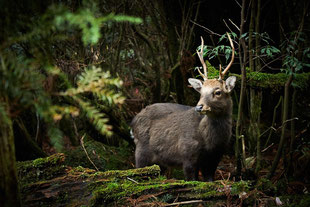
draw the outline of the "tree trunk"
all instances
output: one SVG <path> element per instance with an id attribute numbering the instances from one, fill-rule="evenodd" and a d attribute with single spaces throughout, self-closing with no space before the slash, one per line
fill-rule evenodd
<path id="1" fill-rule="evenodd" d="M 255 68 L 254 61 L 255 63 L 253 56 L 254 53 L 253 42 L 254 41 L 253 38 L 254 35 L 253 34 L 255 26 L 255 5 L 256 1 L 251 1 L 251 15 L 249 29 L 249 41 L 248 45 L 249 49 L 249 64 L 250 70 L 251 72 L 255 71 L 254 66 Z"/>
<path id="2" fill-rule="evenodd" d="M 289 151 L 288 165 L 287 170 L 288 175 L 291 175 L 292 173 L 292 159 L 294 148 L 294 144 L 296 135 L 295 130 L 295 120 L 293 120 L 295 118 L 296 114 L 296 97 L 297 91 L 294 87 L 292 97 L 291 115 L 292 121 L 291 119 L 291 137 Z"/>
<path id="3" fill-rule="evenodd" d="M 281 155 L 282 155 L 283 147 L 285 143 L 285 132 L 287 123 L 289 104 L 289 92 L 291 84 L 293 80 L 293 75 L 294 74 L 290 75 L 285 85 L 284 99 L 283 106 L 284 104 L 282 123 L 282 128 L 280 142 L 278 148 L 277 153 L 274 159 L 270 170 L 267 176 L 270 179 L 274 174 L 279 162 Z"/>
<path id="4" fill-rule="evenodd" d="M 255 54 L 256 58 L 255 62 L 256 66 L 256 71 L 260 71 L 261 69 L 261 63 L 260 58 L 258 58 L 260 54 L 260 39 L 259 35 L 256 35 L 255 40 Z M 257 3 L 257 9 L 255 23 L 255 30 L 256 34 L 260 33 L 260 22 L 261 6 L 261 0 L 258 0 Z"/>
<path id="5" fill-rule="evenodd" d="M 256 174 L 260 170 L 261 166 L 261 155 L 260 128 L 260 118 L 262 98 L 262 92 L 256 89 L 250 89 L 250 123 L 249 134 L 250 146 L 252 146 L 252 150 L 254 151 L 256 145 Z M 260 13 L 260 0 L 256 1 L 252 1 L 251 10 L 251 18 L 249 38 L 249 56 L 250 70 L 251 72 L 256 71 L 261 71 L 261 65 L 259 59 L 259 52 L 260 42 L 258 34 L 259 33 Z M 255 47 L 253 47 L 253 30 L 256 33 L 255 38 Z M 255 62 L 253 57 L 256 57 Z"/>
<path id="6" fill-rule="evenodd" d="M 16 164 L 15 154 L 14 139 L 11 119 L 8 117 L 4 118 L 5 114 L 0 114 L 0 172 L 0 203 L 5 207 L 16 207 L 21 206 L 20 199 L 18 183 L 17 179 Z M 9 110 L 6 106 L 6 113 L 9 114 Z"/>
<path id="7" fill-rule="evenodd" d="M 238 111 L 238 115 L 236 127 L 236 135 L 235 150 L 235 154 L 237 165 L 237 174 L 241 174 L 241 159 L 240 152 L 239 139 L 241 138 L 242 128 L 241 124 L 243 109 L 244 99 L 246 90 L 246 75 L 245 64 L 247 57 L 247 52 L 244 38 L 240 38 L 239 42 L 239 52 L 240 50 L 239 58 L 242 76 L 241 74 L 241 85 L 239 102 Z M 244 15 L 245 17 L 245 0 L 243 0 L 242 3 L 241 14 L 240 33 L 240 37 L 243 35 L 244 26 L 245 20 Z M 242 52 L 243 50 L 243 58 L 242 55 L 241 50 Z"/>
<path id="8" fill-rule="evenodd" d="M 180 25 L 179 19 L 178 15 L 180 15 L 181 11 L 179 7 L 178 8 L 179 2 L 174 0 L 175 1 L 160 1 L 160 5 L 162 12 L 165 16 L 165 22 L 167 29 L 167 41 L 169 53 L 170 67 L 173 67 L 178 62 L 180 57 L 179 50 L 179 44 L 176 31 L 177 29 L 177 25 Z M 184 82 L 180 67 L 176 67 L 172 72 L 172 85 L 176 93 L 177 98 L 177 102 L 181 104 L 185 101 L 184 92 Z M 171 8 L 175 8 L 172 11 Z"/>

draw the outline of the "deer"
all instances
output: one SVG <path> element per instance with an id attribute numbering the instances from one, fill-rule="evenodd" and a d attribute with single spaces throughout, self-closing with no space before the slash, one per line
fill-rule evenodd
<path id="1" fill-rule="evenodd" d="M 203 74 L 198 67 L 199 74 L 203 79 L 203 81 L 193 78 L 188 79 L 189 84 L 200 94 L 200 99 L 195 107 L 172 103 L 158 103 L 150 105 L 143 109 L 134 117 L 131 123 L 132 133 L 136 147 L 135 152 L 135 167 L 139 168 L 155 164 L 159 165 L 162 169 L 170 169 L 176 167 L 182 167 L 186 180 L 198 180 L 199 170 L 204 181 L 212 181 L 217 167 L 230 141 L 232 126 L 232 100 L 230 95 L 236 83 L 236 76 L 230 76 L 224 81 L 224 77 L 234 61 L 234 45 L 228 33 L 227 34 L 232 50 L 231 60 L 227 66 L 222 72 L 221 64 L 219 68 L 219 79 L 208 79 L 208 69 L 203 57 L 204 40 L 201 36 L 201 49 L 196 51 L 203 68 Z"/>

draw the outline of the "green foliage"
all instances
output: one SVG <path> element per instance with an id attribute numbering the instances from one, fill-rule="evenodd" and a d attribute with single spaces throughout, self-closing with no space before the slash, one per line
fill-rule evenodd
<path id="1" fill-rule="evenodd" d="M 90 45 L 95 45 L 101 37 L 101 30 L 107 23 L 114 22 L 126 22 L 138 24 L 142 22 L 142 19 L 123 15 L 117 15 L 113 13 L 107 15 L 99 12 L 95 3 L 88 6 L 83 6 L 75 10 L 70 9 L 60 4 L 50 6 L 44 14 L 39 15 L 34 18 L 32 14 L 23 18 L 30 18 L 25 20 L 25 29 L 21 28 L 20 24 L 14 24 L 16 31 L 23 30 L 23 32 L 16 32 L 8 33 L 12 30 L 7 30 L 8 34 L 0 46 L 0 116 L 1 122 L 16 118 L 24 111 L 29 110 L 33 113 L 39 115 L 44 121 L 48 125 L 47 132 L 53 146 L 60 150 L 63 144 L 62 139 L 63 135 L 58 123 L 62 118 L 67 117 L 86 116 L 101 134 L 111 136 L 111 131 L 112 127 L 108 124 L 108 118 L 102 110 L 97 107 L 98 102 L 102 106 L 107 108 L 123 103 L 124 99 L 119 91 L 122 86 L 122 82 L 118 78 L 114 78 L 107 72 L 91 64 L 85 64 L 80 69 L 81 73 L 75 78 L 76 82 L 58 65 L 59 55 L 64 53 L 71 48 L 67 46 L 71 38 L 80 38 L 86 48 Z M 50 82 L 55 85 L 53 87 L 49 86 Z"/>
<path id="2" fill-rule="evenodd" d="M 67 10 L 64 11 L 59 15 L 54 18 L 55 26 L 61 30 L 65 31 L 72 28 L 79 28 L 82 32 L 82 40 L 85 46 L 89 44 L 92 45 L 96 44 L 101 37 L 100 29 L 103 23 L 110 21 L 121 22 L 127 21 L 131 23 L 135 23 L 137 24 L 142 23 L 142 19 L 123 15 L 116 15 L 112 13 L 106 16 L 97 18 L 94 12 L 87 8 L 86 9 L 82 9 L 75 13 L 73 13 Z"/>
<path id="3" fill-rule="evenodd" d="M 293 74 L 295 77 L 295 73 L 302 72 L 304 68 L 309 68 L 310 66 L 309 62 L 310 58 L 310 49 L 308 48 L 302 48 L 301 45 L 303 45 L 305 41 L 304 37 L 303 39 L 304 34 L 299 32 L 293 32 L 290 38 L 284 41 L 281 46 L 285 52 L 285 56 L 282 64 L 283 66 L 282 72 L 283 71 L 287 74 Z"/>
<path id="4" fill-rule="evenodd" d="M 71 97 L 74 101 L 78 103 L 80 107 L 85 113 L 87 117 L 90 121 L 96 128 L 101 133 L 108 136 L 112 136 L 111 129 L 113 127 L 107 124 L 108 120 L 105 116 L 105 114 L 101 112 L 88 100 L 85 98 L 81 98 L 81 95 L 85 94 L 90 93 L 105 104 L 107 105 L 118 104 L 122 104 L 125 98 L 119 93 L 115 93 L 113 87 L 120 88 L 122 84 L 120 80 L 116 78 L 112 78 L 108 72 L 104 72 L 99 68 L 94 67 L 84 70 L 77 78 L 77 87 L 68 88 L 65 92 L 61 92 L 60 95 L 65 96 Z"/>
<path id="5" fill-rule="evenodd" d="M 280 52 L 281 51 L 277 48 L 273 46 L 268 45 L 266 46 L 261 48 L 260 53 L 263 54 L 267 54 L 265 55 L 269 58 L 272 58 L 275 54 L 279 54 Z"/>
<path id="6" fill-rule="evenodd" d="M 206 57 L 211 60 L 212 59 L 222 54 L 225 56 L 225 60 L 227 61 L 229 60 L 232 53 L 232 48 L 229 46 L 223 45 L 219 45 L 215 47 L 208 46 L 204 46 L 203 51 L 203 56 Z M 223 41 L 224 39 L 227 41 L 229 41 L 226 33 L 220 37 L 219 42 Z M 237 37 L 236 33 L 230 33 L 230 37 L 231 35 L 233 40 L 234 39 Z M 201 46 L 200 46 L 196 49 L 199 50 L 200 50 Z"/>

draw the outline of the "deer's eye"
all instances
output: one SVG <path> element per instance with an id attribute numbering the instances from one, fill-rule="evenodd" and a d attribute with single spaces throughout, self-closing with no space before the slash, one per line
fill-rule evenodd
<path id="1" fill-rule="evenodd" d="M 221 94 L 221 91 L 215 91 L 215 93 L 214 94 L 218 96 L 222 95 Z"/>

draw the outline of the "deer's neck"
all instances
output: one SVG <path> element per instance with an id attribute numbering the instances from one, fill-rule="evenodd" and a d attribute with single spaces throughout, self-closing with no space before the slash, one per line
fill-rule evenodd
<path id="1" fill-rule="evenodd" d="M 199 130 L 200 134 L 204 140 L 205 145 L 204 148 L 214 150 L 220 147 L 221 148 L 226 145 L 229 141 L 231 136 L 231 129 L 232 123 L 231 116 L 232 115 L 228 114 L 224 116 L 211 116 L 205 115 L 201 121 L 199 125 Z"/>

